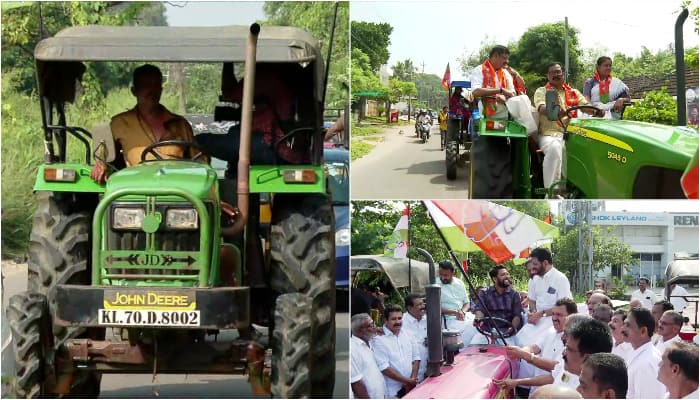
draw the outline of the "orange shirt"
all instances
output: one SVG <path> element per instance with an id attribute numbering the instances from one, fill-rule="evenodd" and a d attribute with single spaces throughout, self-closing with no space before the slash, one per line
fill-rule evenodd
<path id="1" fill-rule="evenodd" d="M 135 108 L 112 117 L 110 125 L 114 139 L 119 142 L 124 152 L 125 161 L 127 166 L 132 166 L 141 162 L 141 155 L 144 149 L 155 142 L 154 134 L 148 124 L 140 118 Z M 164 124 L 168 135 L 161 140 L 181 140 L 195 142 L 190 124 L 181 116 L 174 114 L 163 108 L 169 117 Z M 184 148 L 180 146 L 163 146 L 154 150 L 164 159 L 185 158 Z M 194 155 L 199 151 L 190 147 L 188 158 Z M 150 152 L 145 158 L 151 160 L 156 159 Z"/>

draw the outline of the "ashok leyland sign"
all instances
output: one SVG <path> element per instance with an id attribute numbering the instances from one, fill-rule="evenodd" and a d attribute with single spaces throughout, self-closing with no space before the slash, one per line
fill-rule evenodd
<path id="1" fill-rule="evenodd" d="M 672 225 L 674 216 L 669 214 L 653 213 L 642 213 L 620 212 L 593 212 L 591 218 L 591 223 L 594 225 Z"/>

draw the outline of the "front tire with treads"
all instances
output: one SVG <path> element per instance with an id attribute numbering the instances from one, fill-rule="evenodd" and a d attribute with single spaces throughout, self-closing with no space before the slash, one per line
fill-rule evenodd
<path id="1" fill-rule="evenodd" d="M 329 197 L 320 195 L 277 195 L 274 199 L 271 233 L 271 287 L 276 294 L 299 293 L 309 296 L 311 303 L 311 346 L 309 360 L 309 372 L 311 384 L 311 397 L 322 398 L 332 398 L 335 376 L 335 263 L 334 216 Z"/>

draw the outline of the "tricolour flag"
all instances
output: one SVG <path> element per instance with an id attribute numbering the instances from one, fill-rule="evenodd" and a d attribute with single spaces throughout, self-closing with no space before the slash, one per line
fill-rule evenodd
<path id="1" fill-rule="evenodd" d="M 512 258 L 521 256 L 531 245 L 552 239 L 558 235 L 558 228 L 535 218 L 513 209 L 483 200 L 426 200 L 425 205 L 451 250 L 460 253 L 482 250 L 496 263 L 501 263 Z"/>
<path id="2" fill-rule="evenodd" d="M 445 90 L 449 90 L 451 78 L 450 74 L 450 70 L 449 63 L 448 63 L 444 74 L 441 83 L 442 85 Z"/>
<path id="3" fill-rule="evenodd" d="M 409 244 L 408 231 L 408 227 L 410 215 L 409 207 L 407 204 L 405 209 L 389 239 L 385 247 L 384 255 L 388 257 L 399 258 L 406 258 Z"/>

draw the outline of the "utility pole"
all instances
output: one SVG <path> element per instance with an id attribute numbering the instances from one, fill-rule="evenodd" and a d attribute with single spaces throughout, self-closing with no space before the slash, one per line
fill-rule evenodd
<path id="1" fill-rule="evenodd" d="M 564 69 L 564 82 L 568 82 L 569 68 L 569 64 L 568 35 L 568 17 L 565 17 L 565 37 L 564 60 L 565 64 Z"/>

